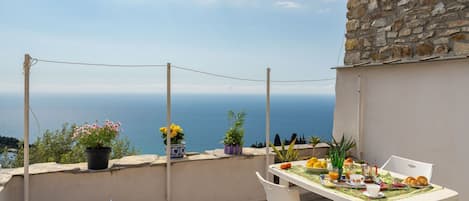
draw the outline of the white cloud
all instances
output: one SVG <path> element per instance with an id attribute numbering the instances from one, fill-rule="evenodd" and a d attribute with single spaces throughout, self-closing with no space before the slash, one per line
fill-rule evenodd
<path id="1" fill-rule="evenodd" d="M 315 11 L 319 14 L 321 14 L 330 13 L 331 11 L 331 9 L 329 8 L 321 8 Z"/>
<path id="2" fill-rule="evenodd" d="M 286 8 L 298 8 L 302 6 L 298 3 L 293 1 L 278 1 L 274 3 L 276 4 L 275 5 L 279 7 Z"/>

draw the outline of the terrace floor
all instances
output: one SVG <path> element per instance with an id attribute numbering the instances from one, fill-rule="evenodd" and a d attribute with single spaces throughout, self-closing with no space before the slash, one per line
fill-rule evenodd
<path id="1" fill-rule="evenodd" d="M 306 192 L 306 190 L 303 194 L 302 192 L 300 196 L 301 201 L 331 201 L 331 200 L 318 195 L 310 192 Z"/>
<path id="2" fill-rule="evenodd" d="M 303 201 L 332 201 L 329 199 L 325 198 L 321 196 L 310 192 L 302 189 L 300 189 L 300 200 Z"/>

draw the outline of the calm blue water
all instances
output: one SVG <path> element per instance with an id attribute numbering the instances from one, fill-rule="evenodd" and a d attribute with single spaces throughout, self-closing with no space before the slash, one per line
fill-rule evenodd
<path id="1" fill-rule="evenodd" d="M 38 136 L 40 127 L 41 133 L 46 129 L 59 129 L 64 122 L 84 123 L 98 120 L 103 121 L 107 119 L 123 122 L 123 135 L 127 136 L 141 153 L 164 154 L 164 148 L 159 131 L 160 127 L 166 125 L 166 95 L 53 95 L 31 94 L 31 106 L 39 121 L 39 128 L 33 117 L 31 115 L 31 139 L 34 140 Z M 265 97 L 260 95 L 202 95 L 173 95 L 172 110 L 173 122 L 181 125 L 185 132 L 188 151 L 200 151 L 222 147 L 221 141 L 228 126 L 227 115 L 227 110 L 243 111 L 247 113 L 245 128 L 245 147 L 257 141 L 265 141 Z M 316 135 L 329 140 L 332 131 L 334 100 L 334 96 L 298 96 L 298 95 L 271 96 L 271 140 L 277 132 L 284 138 L 289 138 L 292 132 L 307 136 Z M 23 134 L 23 100 L 21 95 L 0 95 L 0 135 L 22 138 Z"/>

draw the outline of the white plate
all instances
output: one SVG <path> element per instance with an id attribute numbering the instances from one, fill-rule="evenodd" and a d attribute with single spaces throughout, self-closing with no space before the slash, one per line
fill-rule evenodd
<path id="1" fill-rule="evenodd" d="M 377 199 L 380 198 L 384 198 L 385 196 L 383 192 L 379 192 L 378 195 L 379 196 L 374 197 L 376 196 L 371 196 L 370 193 L 369 195 L 367 191 L 364 191 L 363 194 L 368 197 L 371 198 Z"/>
<path id="2" fill-rule="evenodd" d="M 348 185 L 355 186 L 365 186 L 365 183 L 364 182 L 360 183 L 356 183 L 348 181 L 346 182 Z"/>

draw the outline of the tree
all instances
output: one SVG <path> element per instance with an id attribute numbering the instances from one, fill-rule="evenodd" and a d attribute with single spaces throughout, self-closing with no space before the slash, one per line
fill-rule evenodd
<path id="1" fill-rule="evenodd" d="M 278 133 L 275 135 L 274 142 L 274 146 L 281 146 L 282 143 L 280 137 Z"/>
<path id="2" fill-rule="evenodd" d="M 7 148 L 17 148 L 17 143 L 18 145 L 19 140 L 13 137 L 0 136 L 0 148 L 2 149 L 6 147 Z"/>

